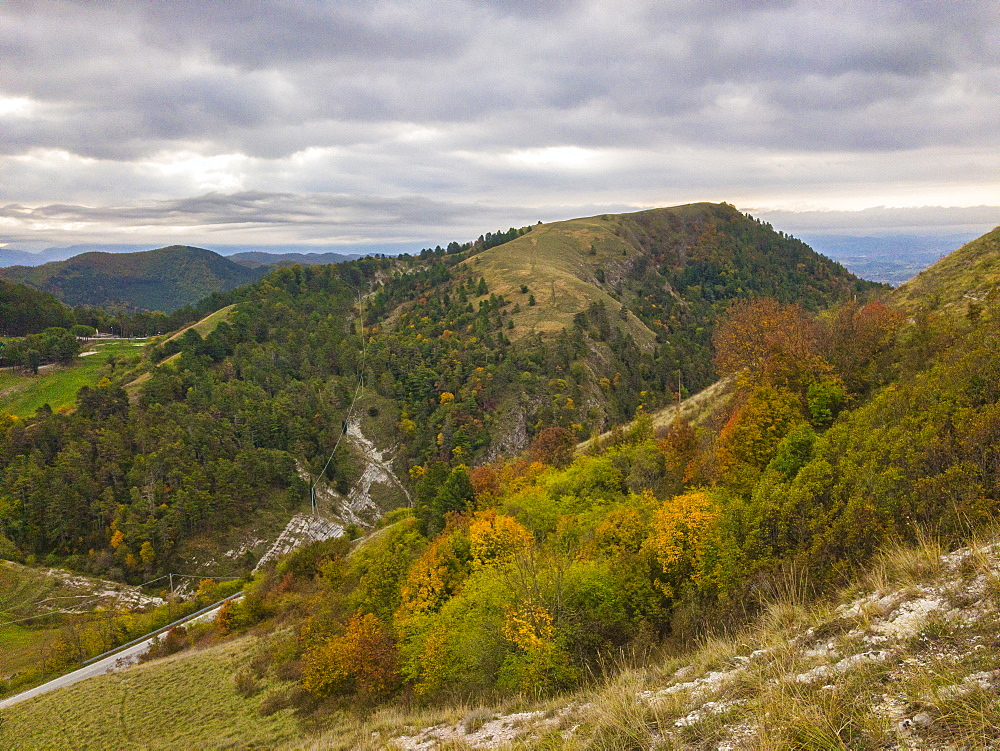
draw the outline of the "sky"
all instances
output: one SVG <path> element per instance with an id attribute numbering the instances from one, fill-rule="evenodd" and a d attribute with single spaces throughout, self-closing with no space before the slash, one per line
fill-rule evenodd
<path id="1" fill-rule="evenodd" d="M 29 250 L 79 244 L 335 247 L 430 245 L 530 223 L 702 201 L 726 201 L 793 234 L 980 234 L 1000 224 L 1000 8 L 996 0 L 722 1 L 413 0 L 332 2 L 324 0 L 159 0 L 92 2 L 0 0 L 0 247 Z"/>

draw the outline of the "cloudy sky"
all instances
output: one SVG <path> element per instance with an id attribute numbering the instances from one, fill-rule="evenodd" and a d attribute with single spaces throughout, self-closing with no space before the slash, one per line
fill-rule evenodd
<path id="1" fill-rule="evenodd" d="M 791 232 L 983 232 L 1000 223 L 1000 8 L 996 0 L 806 1 L 574 2 L 555 0 L 350 0 L 158 0 L 95 2 L 0 0 L 0 245 L 25 249 L 82 243 L 241 245 L 444 243 L 513 225 L 696 201 L 728 201 Z"/>

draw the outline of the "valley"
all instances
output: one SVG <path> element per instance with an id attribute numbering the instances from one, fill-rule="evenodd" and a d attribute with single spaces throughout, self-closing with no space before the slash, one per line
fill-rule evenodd
<path id="1" fill-rule="evenodd" d="M 244 593 L 209 621 L 169 632 L 141 665 L 3 708 L 0 742 L 18 747 L 240 745 L 331 747 L 765 748 L 774 737 L 791 747 L 879 748 L 978 742 L 999 726 L 994 704 L 969 705 L 995 684 L 988 654 L 943 665 L 985 643 L 996 615 L 997 421 L 1000 363 L 989 274 L 999 252 L 994 231 L 956 251 L 898 290 L 864 281 L 790 236 L 724 204 L 689 205 L 531 226 L 418 254 L 283 266 L 157 319 L 137 311 L 119 325 L 177 324 L 142 341 L 95 343 L 92 354 L 35 376 L 1 373 L 0 488 L 0 553 L 41 593 L 49 587 L 41 565 L 135 586 L 177 571 L 206 579 L 183 595 L 147 586 L 145 608 L 116 608 L 103 631 L 74 614 L 51 614 L 8 632 L 0 698 L 241 587 Z M 83 313 L 11 287 L 11 293 L 75 322 Z M 178 720 L 160 740 L 147 733 L 163 710 Z M 30 680 L 23 671 L 40 648 L 50 657 Z M 58 730 L 37 721 L 55 712 L 68 719 Z"/>

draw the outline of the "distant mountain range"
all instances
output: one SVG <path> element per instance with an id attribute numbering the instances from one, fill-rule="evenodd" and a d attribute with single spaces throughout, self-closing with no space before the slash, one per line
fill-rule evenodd
<path id="1" fill-rule="evenodd" d="M 925 235 L 910 233 L 875 236 L 863 236 L 823 233 L 806 233 L 798 236 L 820 253 L 843 264 L 849 271 L 865 279 L 897 286 L 908 280 L 959 246 L 975 237 L 975 233 L 940 235 Z M 383 252 L 392 255 L 402 252 L 417 252 L 406 243 L 387 246 L 347 246 L 352 250 L 359 250 L 363 252 L 336 252 L 325 249 L 304 251 L 295 246 L 216 246 L 213 251 L 243 265 L 254 268 L 264 265 L 284 265 L 296 263 L 306 265 L 338 263 L 362 257 L 374 252 Z M 0 248 L 0 268 L 18 265 L 37 266 L 50 262 L 66 260 L 86 252 L 127 253 L 148 250 L 150 246 L 102 244 L 88 244 L 65 247 L 52 247 L 39 252 Z"/>
<path id="2" fill-rule="evenodd" d="M 34 267 L 53 262 L 67 260 L 86 252 L 101 252 L 118 254 L 123 253 L 131 253 L 150 249 L 148 245 L 92 245 L 88 244 L 63 247 L 52 247 L 36 252 L 31 252 L 10 248 L 0 248 L 0 268 L 18 265 Z"/>
<path id="3" fill-rule="evenodd" d="M 0 261 L 29 261 L 0 269 L 0 276 L 51 293 L 67 305 L 91 305 L 101 307 L 124 306 L 128 308 L 169 312 L 196 302 L 212 292 L 222 292 L 255 281 L 276 266 L 299 264 L 309 265 L 338 263 L 361 257 L 357 254 L 315 253 L 271 253 L 256 251 L 237 253 L 227 258 L 213 251 L 189 246 L 171 246 L 154 250 L 127 252 L 91 252 L 75 253 L 69 258 L 57 261 L 52 258 L 73 249 L 50 249 L 38 254 L 0 249 Z M 40 257 L 50 259 L 41 265 L 30 263 Z"/>
<path id="4" fill-rule="evenodd" d="M 118 306 L 131 308 L 169 312 L 198 301 L 212 292 L 225 291 L 258 280 L 269 268 L 251 269 L 208 250 L 186 246 L 170 246 L 154 250 L 130 253 L 87 252 L 63 261 L 57 261 L 34 267 L 16 266 L 0 270 L 0 277 L 25 284 L 50 293 L 68 305 L 90 305 L 111 308 Z"/>
<path id="5" fill-rule="evenodd" d="M 253 268 L 268 265 L 287 265 L 291 264 L 316 265 L 334 264 L 363 257 L 362 254 L 340 254 L 331 252 L 321 253 L 272 253 L 260 251 L 252 251 L 232 254 L 228 258 L 240 264 Z"/>
<path id="6" fill-rule="evenodd" d="M 253 246 L 245 250 L 228 246 L 212 251 L 244 265 L 251 266 L 297 263 L 307 265 L 338 263 L 363 257 L 366 253 L 340 253 L 328 251 L 306 252 L 291 250 L 278 246 L 270 250 L 262 250 Z M 68 260 L 87 252 L 99 252 L 116 254 L 142 252 L 152 249 L 147 245 L 88 244 L 63 247 L 52 247 L 36 252 L 32 252 L 11 248 L 0 248 L 0 269 L 17 265 L 33 267 L 53 262 Z M 391 254 L 395 254 L 399 250 L 395 248 Z"/>

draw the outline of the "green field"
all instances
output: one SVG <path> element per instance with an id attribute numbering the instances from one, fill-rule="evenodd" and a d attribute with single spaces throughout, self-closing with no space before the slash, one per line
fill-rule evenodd
<path id="1" fill-rule="evenodd" d="M 96 385 L 102 376 L 101 370 L 107 363 L 109 356 L 114 355 L 120 360 L 134 357 L 140 352 L 139 341 L 113 341 L 87 346 L 84 351 L 93 351 L 98 353 L 78 358 L 71 366 L 45 366 L 35 377 L 11 370 L 0 371 L 0 414 L 12 414 L 21 418 L 30 416 L 40 407 L 47 403 L 53 410 L 74 405 L 77 392 L 84 385 Z"/>
<path id="2" fill-rule="evenodd" d="M 0 625 L 0 680 L 23 673 L 36 667 L 40 656 L 47 646 L 59 636 L 60 631 L 59 627 L 30 627 L 20 624 Z"/>
<path id="3" fill-rule="evenodd" d="M 245 698 L 236 691 L 234 675 L 247 668 L 255 650 L 263 645 L 247 637 L 208 648 L 196 655 L 183 653 L 115 674 L 100 676 L 4 709 L 0 737 L 0 747 L 24 749 L 80 748 L 189 748 L 276 747 L 303 734 L 290 708 L 265 716 L 260 713 L 261 703 L 272 693 L 285 690 L 289 685 L 272 678 L 259 682 L 256 693 Z"/>

